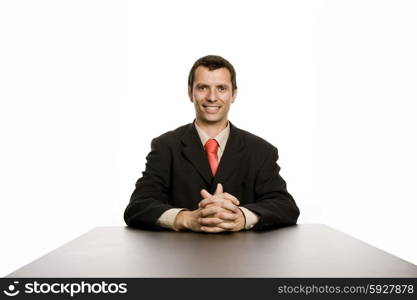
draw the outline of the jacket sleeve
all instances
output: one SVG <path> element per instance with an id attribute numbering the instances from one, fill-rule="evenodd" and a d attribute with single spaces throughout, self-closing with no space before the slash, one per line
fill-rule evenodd
<path id="1" fill-rule="evenodd" d="M 280 168 L 277 163 L 278 157 L 278 150 L 274 147 L 266 157 L 260 169 L 257 174 L 255 182 L 255 197 L 254 202 L 246 205 L 244 207 L 252 211 L 260 216 L 259 222 L 253 227 L 253 230 L 258 231 L 271 229 L 296 224 L 300 212 L 292 196 L 288 193 L 284 179 L 279 174 Z"/>
<path id="2" fill-rule="evenodd" d="M 164 212 L 172 207 L 168 202 L 170 179 L 170 173 L 171 157 L 169 148 L 162 145 L 160 141 L 156 137 L 151 144 L 151 151 L 146 158 L 146 168 L 141 177 L 136 183 L 136 187 L 124 212 L 124 220 L 128 226 L 142 228 L 158 230 L 163 230 L 160 226 L 156 224 L 157 220 Z"/>

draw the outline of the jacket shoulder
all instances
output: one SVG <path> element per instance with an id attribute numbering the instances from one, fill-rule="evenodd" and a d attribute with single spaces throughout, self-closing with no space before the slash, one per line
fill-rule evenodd
<path id="1" fill-rule="evenodd" d="M 264 139 L 254 134 L 244 130 L 240 129 L 238 129 L 238 131 L 246 147 L 255 148 L 259 150 L 268 151 L 272 151 L 277 148 L 276 147 Z"/>

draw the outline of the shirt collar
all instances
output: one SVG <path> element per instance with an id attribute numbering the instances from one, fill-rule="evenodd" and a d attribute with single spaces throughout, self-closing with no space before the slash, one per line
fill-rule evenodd
<path id="1" fill-rule="evenodd" d="M 230 123 L 228 122 L 226 127 L 215 137 L 214 138 L 217 142 L 221 151 L 224 151 L 230 132 Z M 195 127 L 197 131 L 201 141 L 203 145 L 203 147 L 210 138 L 211 140 L 211 137 L 204 132 L 197 124 L 198 123 L 194 122 Z"/>

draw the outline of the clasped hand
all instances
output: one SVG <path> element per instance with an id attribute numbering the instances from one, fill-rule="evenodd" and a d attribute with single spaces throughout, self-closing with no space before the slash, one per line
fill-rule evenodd
<path id="1" fill-rule="evenodd" d="M 193 211 L 181 211 L 177 216 L 174 226 L 178 229 L 188 229 L 194 231 L 200 231 L 214 233 L 226 231 L 239 231 L 243 229 L 245 224 L 245 219 L 242 211 L 238 208 L 239 200 L 231 194 L 223 192 L 223 188 L 221 184 L 218 184 L 215 193 L 212 195 L 204 189 L 200 192 L 203 199 L 199 202 L 199 208 Z"/>

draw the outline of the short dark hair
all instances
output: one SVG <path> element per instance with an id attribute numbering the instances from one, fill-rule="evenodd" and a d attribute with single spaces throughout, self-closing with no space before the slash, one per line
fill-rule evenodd
<path id="1" fill-rule="evenodd" d="M 237 90 L 236 78 L 236 74 L 235 70 L 233 66 L 229 61 L 224 58 L 220 56 L 214 55 L 208 55 L 198 59 L 191 68 L 188 79 L 188 88 L 192 88 L 194 81 L 195 74 L 195 70 L 200 66 L 207 67 L 210 71 L 222 68 L 227 68 L 229 71 L 231 79 L 233 91 Z"/>

